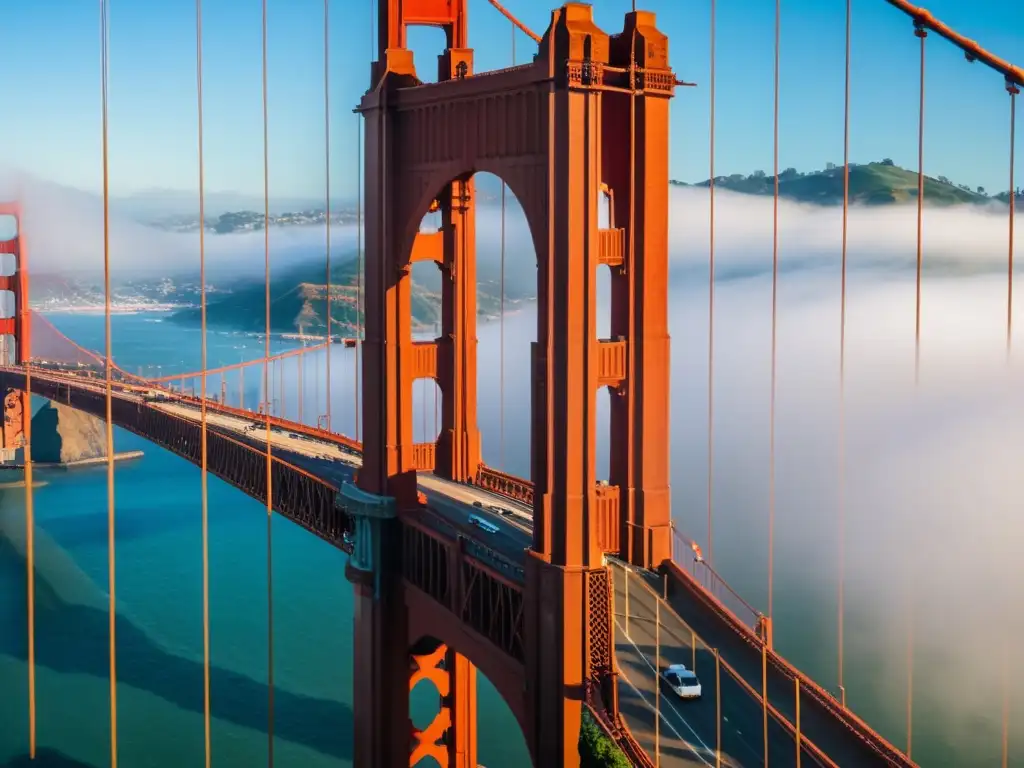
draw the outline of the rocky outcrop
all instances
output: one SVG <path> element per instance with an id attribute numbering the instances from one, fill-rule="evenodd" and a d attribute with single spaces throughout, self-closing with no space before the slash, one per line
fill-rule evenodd
<path id="1" fill-rule="evenodd" d="M 104 422 L 90 415 L 76 410 L 68 406 L 50 401 L 33 415 L 31 432 L 33 461 L 44 463 L 71 463 L 91 459 L 105 458 L 106 454 L 106 438 Z"/>

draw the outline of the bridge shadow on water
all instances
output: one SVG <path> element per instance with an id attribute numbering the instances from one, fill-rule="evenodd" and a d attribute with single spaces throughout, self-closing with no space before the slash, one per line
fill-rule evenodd
<path id="1" fill-rule="evenodd" d="M 94 768 L 90 765 L 73 759 L 56 750 L 45 748 L 37 749 L 35 760 L 27 754 L 20 755 L 10 760 L 5 764 L 7 768 Z"/>
<path id="2" fill-rule="evenodd" d="M 36 578 L 36 664 L 62 674 L 84 674 L 104 680 L 109 679 L 108 612 L 95 607 L 65 602 L 40 573 Z M 202 715 L 204 675 L 203 662 L 170 653 L 123 615 L 116 616 L 118 683 L 151 693 L 181 709 Z M 351 758 L 352 708 L 343 702 L 298 694 L 275 685 L 275 737 L 306 746 L 330 757 Z M 264 733 L 267 729 L 268 685 L 243 674 L 211 664 L 211 717 Z M 9 602 L 4 611 L 9 617 L 26 616 L 24 561 L 7 542 L 0 537 L 0 579 L 11 587 L 7 592 Z M 0 653 L 27 663 L 27 641 L 25 632 L 4 632 L 0 634 Z M 56 752 L 49 751 L 31 764 L 25 756 L 7 765 L 76 766 L 81 765 Z"/>

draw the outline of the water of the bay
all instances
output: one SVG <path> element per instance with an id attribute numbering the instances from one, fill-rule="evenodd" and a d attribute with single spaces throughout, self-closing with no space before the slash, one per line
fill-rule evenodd
<path id="1" fill-rule="evenodd" d="M 159 768 L 201 764 L 203 752 L 202 582 L 199 468 L 119 429 L 115 448 L 146 451 L 143 459 L 119 465 L 115 472 L 118 738 L 121 765 Z M 90 470 L 38 472 L 45 486 L 36 489 L 36 649 L 39 742 L 46 765 L 107 766 L 109 758 L 107 477 L 104 466 Z M 794 289 L 794 320 L 782 326 L 779 426 L 774 598 L 777 645 L 788 657 L 833 690 L 836 679 L 835 585 L 834 398 L 808 396 L 834 385 L 832 340 L 805 333 L 810 313 Z M 281 766 L 352 765 L 352 601 L 343 554 L 276 515 L 272 520 L 274 613 L 275 757 Z M 213 477 L 209 480 L 213 745 L 215 765 L 260 765 L 267 760 L 267 519 L 263 505 Z M 762 306 L 742 286 L 720 296 L 716 397 L 715 556 L 718 567 L 753 604 L 765 608 L 767 366 L 762 326 L 739 318 Z M 854 563 L 847 607 L 846 685 L 851 705 L 898 745 L 905 741 L 901 627 L 893 624 L 886 570 L 859 567 L 879 529 L 869 515 L 857 515 L 874 497 L 855 492 L 848 506 L 848 558 Z M 982 665 L 984 650 L 959 640 L 952 628 L 948 643 L 971 655 L 970 671 L 953 675 L 967 694 L 967 704 L 948 701 L 948 660 L 925 642 L 916 673 L 914 755 L 923 765 L 987 765 L 998 760 L 1001 694 L 998 664 Z M 697 295 L 678 291 L 673 311 L 673 489 L 677 525 L 698 538 L 705 534 L 706 474 L 706 330 L 700 327 Z M 24 531 L 24 490 L 5 489 L 0 507 L 0 764 L 21 765 L 27 751 Z M 481 419 L 485 458 L 517 474 L 528 475 L 529 342 L 536 328 L 530 311 L 505 321 L 504 419 L 499 418 L 498 324 L 479 328 Z M 124 369 L 156 376 L 200 368 L 199 330 L 166 322 L 163 314 L 114 315 L 113 356 Z M 528 764 L 523 739 L 507 708 L 486 681 L 480 678 L 480 762 L 490 768 L 517 768 Z M 338 344 L 331 351 L 333 427 L 350 434 L 355 430 L 354 353 Z M 208 368 L 262 356 L 264 341 L 256 337 L 210 330 Z M 324 353 L 304 357 L 302 419 L 311 424 L 326 411 Z M 58 327 L 86 347 L 103 349 L 103 317 L 71 314 L 50 317 Z M 298 417 L 298 361 L 289 359 L 279 374 L 285 385 L 274 408 Z M 435 431 L 434 390 L 416 383 L 417 440 Z M 878 432 L 859 422 L 850 427 L 850 453 L 878 453 Z M 890 425 L 905 402 L 873 401 L 871 426 Z M 243 379 L 248 407 L 262 398 L 259 367 L 248 368 Z M 414 719 L 419 724 L 436 699 L 426 685 L 414 695 Z M 238 403 L 240 382 L 235 372 L 225 379 L 229 402 Z M 865 383 L 875 358 L 853 355 Z M 598 397 L 598 425 L 607 424 L 607 392 Z M 273 339 L 272 353 L 296 345 L 296 341 Z M 809 440 L 807 425 L 827 423 Z M 597 461 L 605 467 L 606 447 L 602 442 Z M 220 392 L 220 380 L 212 376 L 208 389 Z M 862 467 L 860 479 L 869 486 L 872 474 Z"/>

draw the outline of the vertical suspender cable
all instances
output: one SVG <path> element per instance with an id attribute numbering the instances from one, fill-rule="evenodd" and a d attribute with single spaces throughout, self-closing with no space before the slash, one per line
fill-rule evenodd
<path id="1" fill-rule="evenodd" d="M 498 465 L 503 471 L 505 468 L 504 454 L 505 444 L 504 415 L 504 372 L 505 312 L 505 269 L 506 247 L 506 183 L 502 178 L 500 202 L 500 270 L 499 281 L 500 285 L 499 326 L 499 460 Z M 513 39 L 515 29 L 513 25 Z"/>
<path id="2" fill-rule="evenodd" d="M 851 50 L 851 10 L 852 0 L 846 0 L 845 65 L 844 118 L 844 155 L 841 266 L 839 388 L 838 483 L 838 546 L 837 627 L 838 685 L 842 707 L 846 707 L 846 695 L 844 681 L 845 585 L 845 445 L 846 441 L 845 420 L 846 291 L 847 269 L 849 194 L 850 72 Z"/>
<path id="3" fill-rule="evenodd" d="M 28 356 L 25 356 L 25 392 L 24 399 L 26 411 L 23 415 L 24 433 L 24 475 L 26 492 L 25 501 L 26 525 L 26 578 L 27 600 L 27 644 L 29 753 L 30 759 L 35 759 L 36 749 L 36 692 L 35 669 L 35 608 L 34 604 L 35 588 L 34 539 L 34 502 L 31 427 L 31 368 Z M 29 296 L 22 296 L 19 291 L 19 300 L 27 303 Z M 18 223 L 19 229 L 18 236 L 21 240 L 21 219 L 19 215 Z M 25 266 L 20 263 L 16 266 L 20 271 Z"/>
<path id="4" fill-rule="evenodd" d="M 627 331 L 627 377 L 635 377 L 635 360 L 636 246 L 636 91 L 637 80 L 636 63 L 636 26 L 634 22 L 631 26 L 631 41 L 629 65 L 629 96 L 630 100 L 628 190 L 629 197 L 628 220 L 628 235 L 627 290 L 628 294 Z M 635 551 L 633 537 L 636 530 L 635 509 L 631 505 L 628 510 L 627 531 L 627 550 L 631 553 Z M 635 393 L 629 390 L 626 399 L 627 423 L 633 424 L 635 409 Z M 627 455 L 633 456 L 635 433 L 631 428 L 627 433 Z M 635 0 L 632 10 L 635 14 Z"/>
<path id="5" fill-rule="evenodd" d="M 660 724 L 661 716 L 660 693 L 661 685 L 655 684 L 655 764 L 656 768 L 660 768 Z M 661 670 L 660 626 L 660 611 L 661 599 L 655 596 L 655 670 Z"/>
<path id="6" fill-rule="evenodd" d="M 27 643 L 29 754 L 31 760 L 35 758 L 36 750 L 36 687 L 35 664 L 35 608 L 34 603 L 35 589 L 34 538 L 34 502 L 31 421 L 32 416 L 31 403 L 31 368 L 30 361 L 31 349 L 24 355 L 25 379 L 23 424 L 24 428 L 24 460 L 26 535 Z M 21 263 L 25 256 L 24 241 L 21 230 L 23 220 L 18 212 L 19 263 L 15 266 L 19 271 L 26 268 L 26 263 Z M 17 299 L 27 305 L 29 297 L 19 291 Z M 17 340 L 15 346 L 13 363 L 17 363 Z M 70 387 L 67 393 L 70 400 Z"/>
<path id="7" fill-rule="evenodd" d="M 1010 97 L 1010 128 L 1009 151 L 1009 195 L 1008 200 L 1009 206 L 1008 229 L 1008 274 L 1007 297 L 1007 358 L 1010 356 L 1012 344 L 1013 289 L 1014 273 L 1015 181 L 1014 167 L 1015 163 L 1015 133 L 1016 97 L 1020 91 L 1017 85 L 1008 79 L 1005 86 Z"/>
<path id="8" fill-rule="evenodd" d="M 920 364 L 921 304 L 922 267 L 923 263 L 923 214 L 924 192 L 923 156 L 924 148 L 925 86 L 925 42 L 928 31 L 922 26 L 915 26 L 915 35 L 920 39 L 920 70 L 919 103 L 918 160 L 916 262 L 915 342 L 915 383 L 919 382 Z"/>
<path id="9" fill-rule="evenodd" d="M 262 0 L 262 107 L 263 129 L 264 211 L 265 300 L 265 342 L 264 387 L 268 401 L 265 411 L 266 439 L 266 506 L 267 514 L 266 531 L 267 599 L 268 615 L 267 622 L 268 646 L 268 765 L 273 766 L 274 758 L 274 677 L 273 622 L 272 519 L 273 508 L 272 459 L 270 409 L 269 405 L 271 386 L 269 365 L 271 338 L 270 254 L 269 231 L 269 145 L 268 112 L 267 0 Z"/>
<path id="10" fill-rule="evenodd" d="M 327 427 L 330 431 L 331 417 L 330 393 L 331 389 L 331 369 L 330 360 L 332 336 L 332 322 L 331 301 L 332 297 L 331 254 L 331 189 L 330 136 L 329 57 L 329 0 L 324 0 L 324 87 L 325 133 L 325 217 L 326 243 L 326 361 L 326 388 L 328 393 L 326 415 Z"/>
<path id="11" fill-rule="evenodd" d="M 918 161 L 918 184 L 916 245 L 916 292 L 915 315 L 915 386 L 919 384 L 920 376 L 921 298 L 923 251 L 923 219 L 924 185 L 923 160 L 924 146 L 925 90 L 925 43 L 927 36 L 927 29 L 915 23 L 915 35 L 920 41 Z M 906 654 L 907 658 L 907 693 L 906 697 L 907 757 L 912 758 L 913 728 L 913 683 L 914 661 L 914 580 L 912 574 L 908 585 Z"/>
<path id="12" fill-rule="evenodd" d="M 362 215 L 363 170 L 362 153 L 362 131 L 363 127 L 361 114 L 357 114 L 357 200 L 356 204 L 357 238 L 356 306 L 356 314 L 355 327 L 356 342 L 354 348 L 354 371 L 355 440 L 360 441 L 360 361 L 362 352 L 363 318 L 362 288 L 363 276 L 363 248 L 364 226 Z M 328 403 L 330 400 L 330 391 L 328 391 Z"/>
<path id="13" fill-rule="evenodd" d="M 708 452 L 707 481 L 707 491 L 708 565 L 713 566 L 713 470 L 714 466 L 713 451 L 714 447 L 713 434 L 714 333 L 715 261 L 715 0 L 710 1 L 710 75 L 709 80 L 710 102 L 709 127 L 709 251 L 708 370 L 707 420 L 708 425 L 707 448 Z"/>
<path id="14" fill-rule="evenodd" d="M 1020 92 L 1018 86 L 1008 79 L 1006 85 L 1010 98 L 1009 179 L 1008 257 L 1007 331 L 1007 357 L 1009 361 L 1012 347 L 1012 310 L 1014 267 L 1015 207 L 1015 133 L 1016 97 Z M 1002 704 L 1001 767 L 1007 768 L 1009 759 L 1010 686 L 1009 661 L 1008 649 L 1004 646 L 1003 661 L 1003 699 Z"/>
<path id="15" fill-rule="evenodd" d="M 773 616 L 774 556 L 775 481 L 776 387 L 777 351 L 777 306 L 779 253 L 778 249 L 779 169 L 779 85 L 781 2 L 776 0 L 775 7 L 774 78 L 773 141 L 773 241 L 772 264 L 771 369 L 769 436 L 769 493 L 767 615 L 770 621 Z"/>
<path id="16" fill-rule="evenodd" d="M 203 97 L 202 23 L 202 0 L 196 0 L 197 91 L 198 167 L 199 238 L 201 321 L 201 392 L 200 396 L 201 434 L 201 501 L 203 596 L 204 739 L 206 768 L 211 767 L 211 698 L 210 653 L 209 575 L 208 483 L 207 403 L 206 398 L 208 354 L 207 343 L 207 302 L 205 276 L 205 187 L 204 164 Z"/>
<path id="17" fill-rule="evenodd" d="M 1003 688 L 1002 703 L 1001 768 L 1008 768 L 1009 756 L 1010 693 L 1010 685 L 1009 652 L 1007 641 L 1004 640 L 1003 656 Z"/>
<path id="18" fill-rule="evenodd" d="M 104 317 L 105 351 L 104 367 L 107 470 L 108 575 L 110 738 L 111 768 L 117 768 L 118 756 L 117 725 L 116 624 L 115 488 L 114 483 L 114 461 L 111 375 L 112 369 L 110 280 L 109 162 L 108 141 L 108 51 L 109 41 L 107 0 L 100 0 L 101 20 L 101 79 L 103 206 Z"/>
<path id="19" fill-rule="evenodd" d="M 505 286 L 506 252 L 506 184 L 503 178 L 501 189 L 501 220 L 500 243 L 500 299 L 499 322 L 499 465 L 504 471 L 505 467 L 505 412 L 504 405 L 505 367 Z M 511 61 L 513 67 L 516 63 L 516 28 L 514 23 L 510 25 L 511 31 Z"/>

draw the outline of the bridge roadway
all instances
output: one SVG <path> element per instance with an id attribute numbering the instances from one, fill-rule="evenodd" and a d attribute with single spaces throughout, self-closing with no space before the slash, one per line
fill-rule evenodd
<path id="1" fill-rule="evenodd" d="M 714 766 L 717 737 L 715 662 L 713 653 L 698 640 L 695 653 L 693 635 L 721 650 L 722 660 L 734 666 L 754 691 L 761 690 L 760 650 L 755 659 L 736 632 L 699 601 L 687 598 L 686 591 L 675 584 L 668 595 L 672 610 L 660 609 L 660 669 L 671 663 L 695 664 L 705 693 L 700 701 L 681 701 L 665 687 L 660 688 L 660 759 L 663 766 Z M 654 757 L 657 653 L 655 646 L 655 591 L 662 588 L 661 578 L 649 572 L 631 572 L 627 622 L 624 564 L 613 560 L 616 654 L 620 670 L 618 687 L 621 714 L 643 748 Z M 418 483 L 431 508 L 459 527 L 468 528 L 470 515 L 483 517 L 500 529 L 494 535 L 479 529 L 478 540 L 518 565 L 532 540 L 532 510 L 521 504 L 485 490 L 421 472 Z M 730 676 L 723 667 L 720 673 L 722 766 L 764 766 L 763 708 L 759 700 Z M 802 752 L 803 764 L 861 768 L 911 764 L 884 759 L 853 732 L 804 696 L 801 700 L 804 736 L 826 752 L 833 762 L 819 759 L 806 744 Z M 362 458 L 345 444 L 273 427 L 269 435 L 273 455 L 320 478 L 335 487 L 352 478 Z M 257 413 L 251 419 L 217 410 L 216 403 L 207 408 L 207 429 L 265 451 L 268 432 Z M 131 387 L 115 384 L 113 396 L 195 423 L 202 419 L 198 402 L 148 400 Z M 794 736 L 771 711 L 769 715 L 769 766 L 797 766 Z M 769 671 L 769 701 L 790 722 L 794 722 L 794 685 Z M 49 372 L 33 372 L 33 377 L 105 393 L 103 382 Z"/>

